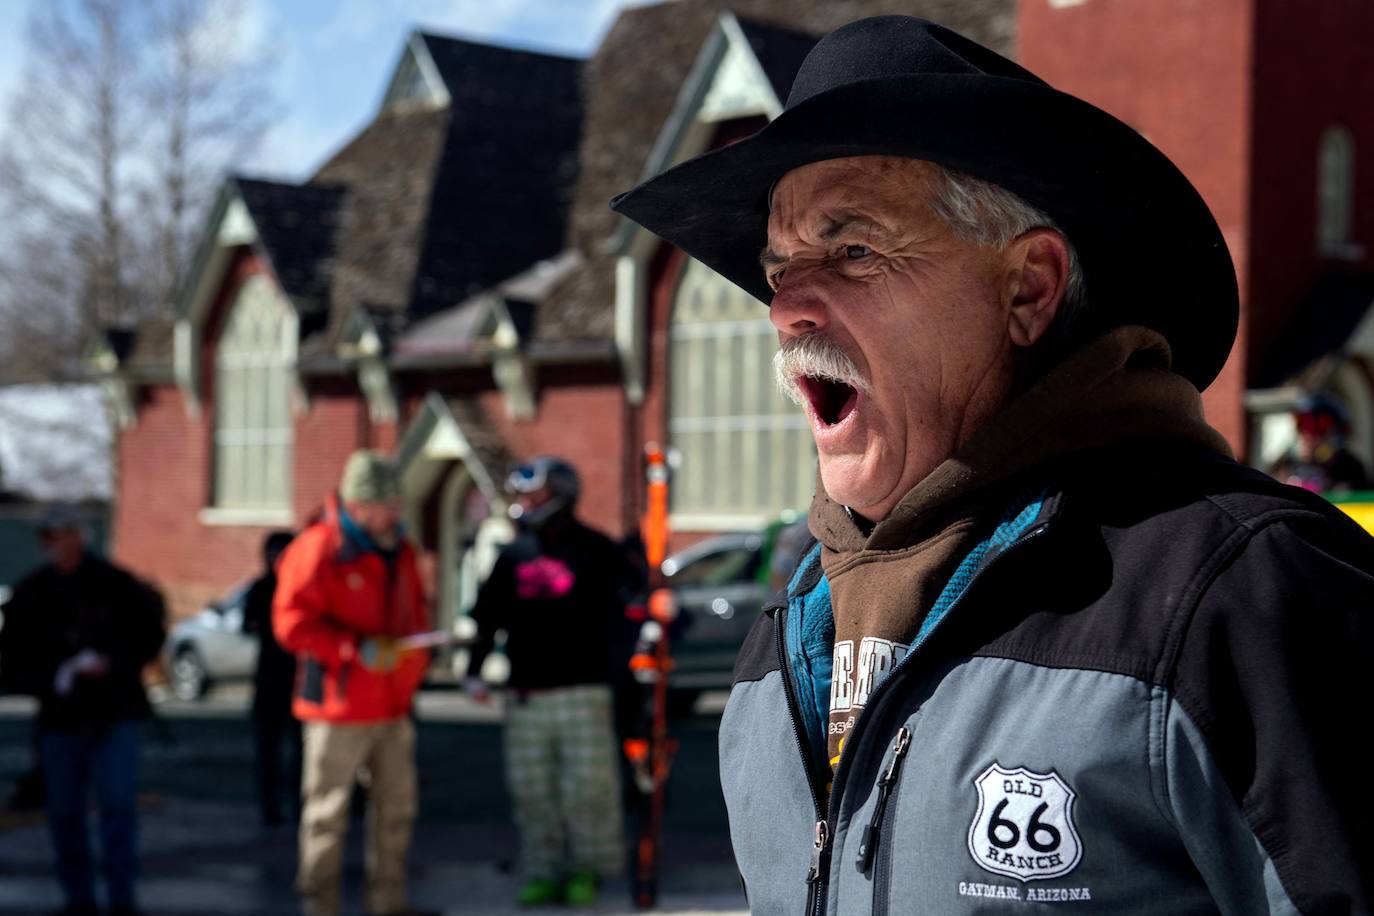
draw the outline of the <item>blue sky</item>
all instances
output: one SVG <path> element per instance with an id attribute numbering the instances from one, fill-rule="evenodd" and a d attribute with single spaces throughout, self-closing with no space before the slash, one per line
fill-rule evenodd
<path id="1" fill-rule="evenodd" d="M 270 44 L 278 61 L 272 82 L 281 114 L 258 155 L 241 166 L 243 171 L 291 179 L 304 178 L 372 116 L 408 31 L 417 27 L 481 40 L 585 56 L 591 52 L 622 6 L 642 5 L 645 0 L 233 0 L 245 31 Z M 26 18 L 31 5 L 45 0 L 0 0 L 0 112 L 4 111 L 23 70 Z"/>

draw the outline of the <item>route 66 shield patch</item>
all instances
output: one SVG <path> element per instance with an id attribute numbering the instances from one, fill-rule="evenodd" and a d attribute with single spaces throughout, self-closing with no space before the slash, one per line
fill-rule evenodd
<path id="1" fill-rule="evenodd" d="M 1068 874 L 1078 865 L 1082 855 L 1082 844 L 1073 819 L 1073 810 L 1076 794 L 1053 769 L 1047 774 L 1034 773 L 1023 767 L 1008 769 L 995 762 L 974 780 L 978 795 L 978 809 L 968 834 L 968 848 L 974 860 L 985 870 L 1025 882 L 1055 878 Z"/>

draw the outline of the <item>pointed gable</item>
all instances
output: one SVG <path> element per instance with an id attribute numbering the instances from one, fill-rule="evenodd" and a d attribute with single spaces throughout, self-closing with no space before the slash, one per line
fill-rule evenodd
<path id="1" fill-rule="evenodd" d="M 350 193 L 341 218 L 337 262 L 331 284 L 329 331 L 310 349 L 321 354 L 338 346 L 350 315 L 361 308 L 376 317 L 390 311 L 399 327 L 436 313 L 558 251 L 564 232 L 568 193 L 576 169 L 575 150 L 582 115 L 578 91 L 580 60 L 418 33 L 410 40 L 387 97 L 393 100 L 411 67 L 430 88 L 438 78 L 444 91 L 426 96 L 430 101 L 443 98 L 444 106 L 392 104 L 317 173 L 311 184 L 344 185 Z"/>

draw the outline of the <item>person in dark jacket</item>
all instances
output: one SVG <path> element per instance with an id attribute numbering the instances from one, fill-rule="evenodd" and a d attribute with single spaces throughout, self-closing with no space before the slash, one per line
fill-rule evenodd
<path id="1" fill-rule="evenodd" d="M 469 659 L 466 687 L 481 700 L 487 692 L 478 676 L 498 630 L 506 631 L 505 653 L 510 663 L 504 747 L 507 783 L 514 804 L 524 879 L 518 900 L 527 906 L 559 901 L 586 906 L 595 901 L 599 878 L 620 872 L 624 865 L 618 750 L 614 736 L 613 683 L 627 663 L 614 649 L 624 644 L 625 607 L 637 577 L 621 547 L 573 516 L 581 485 L 574 469 L 559 458 L 541 457 L 515 468 L 507 482 L 514 494 L 519 536 L 501 552 L 471 611 L 479 631 Z"/>
<path id="2" fill-rule="evenodd" d="M 251 710 L 255 739 L 257 787 L 261 817 L 265 827 L 283 824 L 282 796 L 285 789 L 293 820 L 297 820 L 300 812 L 301 734 L 300 723 L 291 712 L 296 668 L 296 657 L 281 647 L 272 632 L 272 605 L 277 583 L 276 562 L 294 537 L 290 532 L 278 531 L 268 535 L 263 542 L 264 571 L 250 586 L 244 601 L 243 631 L 256 637 L 259 647 L 254 675 L 254 692 Z M 287 761 L 283 780 L 283 752 Z"/>
<path id="3" fill-rule="evenodd" d="M 1340 494 L 1369 488 L 1369 479 L 1362 462 L 1348 447 L 1351 423 L 1349 414 L 1344 404 L 1334 396 L 1324 391 L 1302 397 L 1293 413 L 1298 436 L 1292 453 L 1285 456 L 1271 472 L 1276 479 L 1314 492 Z"/>
<path id="4" fill-rule="evenodd" d="M 1032 903 L 1112 914 L 1374 913 L 1374 819 L 1356 724 L 1374 641 L 1374 541 L 1326 501 L 1235 463 L 1226 440 L 1204 420 L 1200 395 L 1227 363 L 1240 313 L 1235 272 L 1218 224 L 1188 180 L 1137 131 L 958 34 L 920 19 L 892 16 L 851 22 L 822 39 L 802 63 L 783 112 L 754 136 L 679 165 L 615 200 L 613 206 L 765 302 L 778 333 L 777 381 L 808 415 L 821 470 L 808 522 L 816 542 L 742 647 L 720 733 L 720 767 L 733 844 L 753 913 L 1013 913 Z"/>
<path id="5" fill-rule="evenodd" d="M 48 562 L 17 584 L 5 608 L 5 627 L 0 633 L 0 668 L 11 688 L 37 697 L 47 813 L 67 915 L 97 913 L 94 874 L 87 820 L 87 802 L 92 789 L 98 806 L 103 870 L 112 914 L 135 914 L 137 869 L 136 798 L 139 721 L 150 713 L 141 675 L 144 667 L 156 658 L 164 637 L 164 606 L 155 589 L 88 550 L 79 514 L 73 506 L 53 506 L 41 521 L 39 534 Z"/>

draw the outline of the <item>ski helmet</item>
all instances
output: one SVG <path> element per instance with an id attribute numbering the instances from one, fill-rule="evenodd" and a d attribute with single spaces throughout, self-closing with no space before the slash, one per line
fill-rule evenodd
<path id="1" fill-rule="evenodd" d="M 1343 437 L 1349 434 L 1351 423 L 1349 414 L 1343 403 L 1333 395 L 1327 392 L 1316 392 L 1304 396 L 1298 401 L 1294 411 L 1299 431 L 1320 438 Z"/>
<path id="2" fill-rule="evenodd" d="M 552 456 L 540 456 L 516 466 L 507 477 L 507 488 L 517 494 L 531 493 L 547 485 L 550 491 L 550 499 L 540 506 L 526 513 L 518 503 L 510 508 L 513 517 L 526 523 L 537 526 L 559 512 L 572 509 L 580 495 L 580 479 L 572 465 L 560 458 Z"/>

